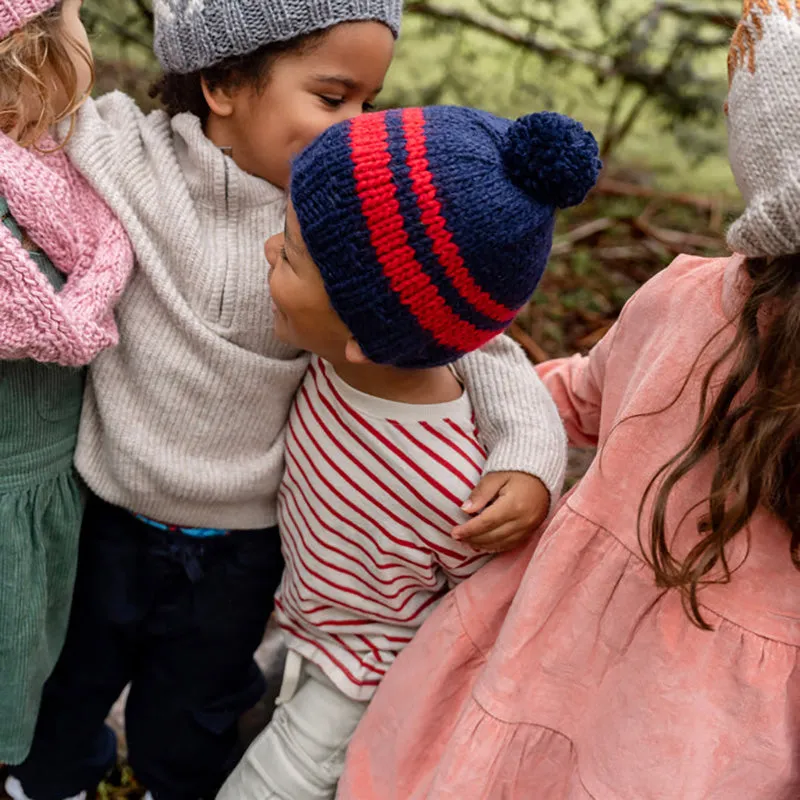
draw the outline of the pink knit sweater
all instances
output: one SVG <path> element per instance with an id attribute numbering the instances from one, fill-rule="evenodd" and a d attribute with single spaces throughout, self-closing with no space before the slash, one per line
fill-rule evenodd
<path id="1" fill-rule="evenodd" d="M 0 360 L 30 359 L 74 366 L 87 364 L 102 350 L 117 343 L 118 335 L 112 311 L 122 292 L 133 265 L 132 249 L 123 228 L 106 205 L 77 172 L 62 151 L 42 154 L 22 148 L 5 135 L 0 134 L 0 195 L 6 199 L 11 213 L 30 238 L 68 279 L 60 293 L 56 291 L 19 241 L 4 226 L 0 226 Z M 52 149 L 53 141 L 42 142 L 42 149 Z"/>
<path id="2" fill-rule="evenodd" d="M 788 530 L 763 510 L 729 549 L 729 564 L 736 569 L 729 584 L 702 588 L 699 599 L 712 631 L 701 631 L 688 620 L 676 591 L 662 592 L 641 555 L 635 519 L 647 480 L 688 440 L 696 421 L 703 370 L 730 341 L 745 276 L 740 258 L 711 260 L 684 256 L 635 295 L 614 328 L 590 355 L 546 363 L 538 369 L 558 404 L 572 443 L 599 445 L 601 453 L 577 488 L 562 503 L 537 544 L 494 560 L 446 597 L 384 679 L 351 745 L 338 800 L 780 800 L 800 798 L 800 574 L 791 563 Z M 679 554 L 697 542 L 697 525 L 714 467 L 709 459 L 677 487 L 668 518 Z M 706 342 L 723 327 L 675 404 L 658 414 L 675 396 Z"/>

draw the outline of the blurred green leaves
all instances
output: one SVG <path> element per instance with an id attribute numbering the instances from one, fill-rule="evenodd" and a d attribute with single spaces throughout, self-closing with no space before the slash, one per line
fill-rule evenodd
<path id="1" fill-rule="evenodd" d="M 715 192 L 732 187 L 724 158 L 725 133 L 721 109 L 726 93 L 725 49 L 741 6 L 739 0 L 407 0 L 404 31 L 382 101 L 387 106 L 456 103 L 480 107 L 511 117 L 544 107 L 577 116 L 597 134 L 607 159 L 630 164 L 669 188 L 706 185 Z M 112 65 L 112 77 L 101 82 L 101 90 L 122 76 L 124 64 L 143 71 L 155 68 L 151 53 L 152 17 L 150 0 L 85 0 L 84 11 L 100 61 Z M 126 83 L 147 80 L 139 74 Z"/>

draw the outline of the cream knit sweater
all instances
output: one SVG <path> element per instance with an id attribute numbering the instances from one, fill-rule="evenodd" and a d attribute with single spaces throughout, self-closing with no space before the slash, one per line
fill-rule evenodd
<path id="1" fill-rule="evenodd" d="M 291 403 L 308 363 L 307 357 L 275 338 L 263 247 L 265 239 L 283 229 L 286 200 L 284 191 L 242 171 L 204 136 L 199 119 L 186 113 L 171 120 L 161 111 L 146 116 L 123 94 L 113 93 L 84 106 L 68 150 L 70 157 L 120 217 L 133 243 L 137 261 L 133 279 L 117 309 L 121 345 L 97 358 L 90 369 L 76 459 L 78 470 L 94 492 L 106 500 L 158 520 L 179 525 L 240 529 L 260 528 L 276 524 L 276 500 L 283 467 L 284 428 Z M 556 497 L 561 487 L 566 459 L 565 438 L 555 405 L 517 347 L 504 337 L 458 365 L 475 408 L 479 428 L 490 453 L 486 471 L 514 469 L 538 475 Z"/>

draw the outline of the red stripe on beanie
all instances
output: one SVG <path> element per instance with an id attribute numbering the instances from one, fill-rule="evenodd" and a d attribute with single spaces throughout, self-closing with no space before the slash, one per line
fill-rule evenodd
<path id="1" fill-rule="evenodd" d="M 356 190 L 361 202 L 362 213 L 369 229 L 372 245 L 384 274 L 403 305 L 409 309 L 421 327 L 430 333 L 439 344 L 457 351 L 469 351 L 480 347 L 496 335 L 497 331 L 479 329 L 457 316 L 448 305 L 417 260 L 413 249 L 409 244 L 390 166 L 391 160 L 384 114 L 366 114 L 352 121 L 349 135 Z"/>
<path id="2" fill-rule="evenodd" d="M 446 227 L 446 222 L 441 213 L 441 204 L 437 198 L 427 156 L 424 112 L 420 107 L 403 110 L 402 116 L 408 156 L 407 163 L 413 188 L 421 214 L 421 220 L 432 243 L 432 249 L 443 269 L 460 296 L 482 314 L 502 324 L 510 323 L 518 312 L 498 303 L 476 283 L 466 268 L 458 247 Z"/>

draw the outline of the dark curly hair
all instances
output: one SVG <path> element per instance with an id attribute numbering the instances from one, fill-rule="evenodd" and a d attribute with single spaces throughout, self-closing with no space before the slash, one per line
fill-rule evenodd
<path id="1" fill-rule="evenodd" d="M 150 97 L 159 99 L 170 117 L 185 112 L 193 113 L 205 124 L 211 112 L 203 93 L 202 82 L 212 91 L 218 88 L 236 88 L 242 86 L 254 86 L 260 91 L 266 86 L 275 63 L 283 56 L 291 54 L 301 54 L 313 50 L 328 32 L 324 30 L 304 35 L 285 41 L 268 44 L 249 54 L 228 58 L 210 67 L 187 74 L 166 73 L 150 88 Z"/>

